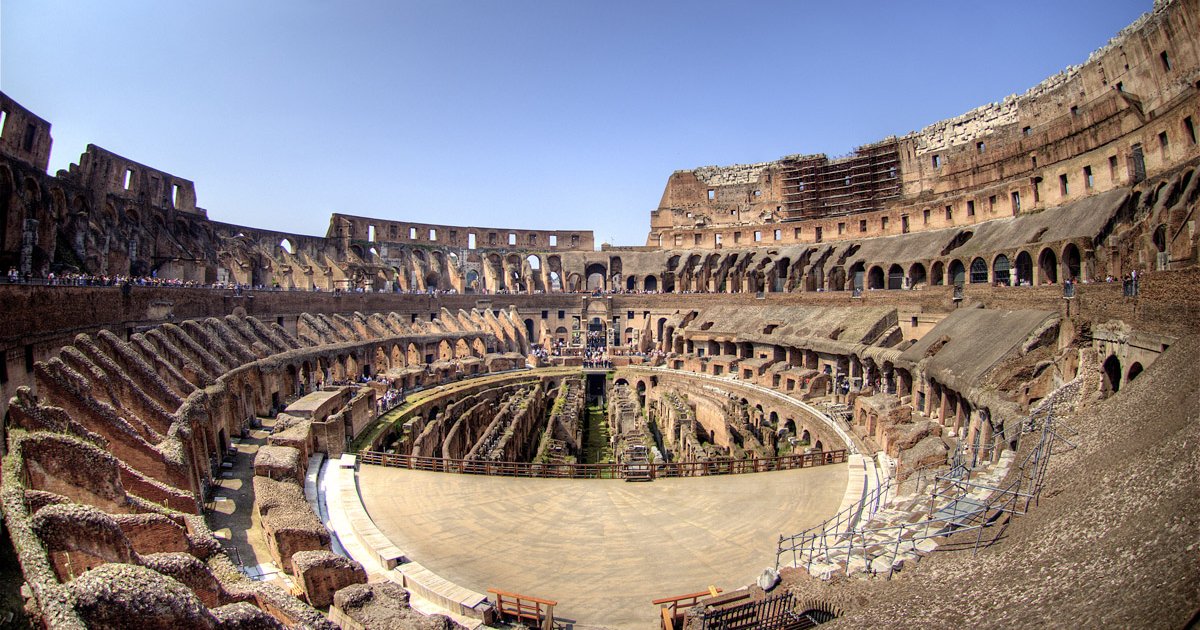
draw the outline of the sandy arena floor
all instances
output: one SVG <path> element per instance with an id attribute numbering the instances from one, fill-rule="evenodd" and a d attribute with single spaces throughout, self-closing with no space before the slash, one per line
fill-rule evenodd
<path id="1" fill-rule="evenodd" d="M 559 601 L 556 617 L 577 628 L 646 628 L 655 626 L 659 614 L 652 599 L 704 590 L 711 584 L 728 590 L 752 583 L 766 566 L 774 566 L 774 552 L 779 533 L 796 533 L 834 514 L 846 490 L 847 466 L 840 464 L 800 470 L 703 478 L 662 479 L 647 483 L 601 480 L 521 479 L 424 472 L 364 465 L 359 472 L 360 491 L 366 508 L 380 530 L 410 557 L 444 578 L 481 593 L 495 588 Z"/>

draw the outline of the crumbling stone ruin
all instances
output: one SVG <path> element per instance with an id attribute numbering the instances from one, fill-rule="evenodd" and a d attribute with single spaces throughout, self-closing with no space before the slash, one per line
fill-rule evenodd
<path id="1" fill-rule="evenodd" d="M 368 581 L 369 565 L 335 544 L 342 536 L 307 496 L 323 459 L 352 470 L 357 452 L 483 463 L 581 464 L 591 405 L 604 405 L 613 459 L 661 464 L 763 461 L 794 455 L 853 454 L 877 500 L 855 523 L 849 553 L 827 547 L 779 567 L 795 606 L 833 624 L 873 625 L 902 618 L 914 625 L 1030 625 L 1072 620 L 1081 625 L 1182 626 L 1199 604 L 1194 554 L 1200 498 L 1195 490 L 1200 261 L 1197 233 L 1200 97 L 1200 7 L 1195 0 L 1165 0 L 1086 60 L 1027 91 L 906 135 L 884 138 L 840 158 L 798 154 L 766 162 L 675 171 L 652 215 L 645 247 L 596 246 L 591 232 L 455 226 L 334 214 L 324 236 L 283 233 L 211 220 L 192 182 L 90 144 L 71 168 L 49 175 L 50 123 L 0 93 L 0 269 L 5 270 L 0 401 L 4 419 L 0 506 L 23 581 L 24 614 L 37 627 L 161 627 L 450 628 L 452 620 L 414 612 L 408 598 L 434 593 L 415 570 L 397 581 Z M 1051 415 L 1062 422 L 1053 462 L 1037 470 L 1044 491 L 1031 509 L 988 514 L 1007 533 L 970 557 L 933 551 L 962 541 L 948 530 L 903 550 L 880 544 L 876 532 L 913 523 L 921 504 L 966 477 L 992 489 L 1021 478 Z M 214 532 L 212 500 L 226 478 L 252 493 L 252 517 L 243 531 Z M 230 555 L 231 539 L 251 535 L 281 570 L 279 579 L 256 579 Z M 230 451 L 268 420 L 270 429 L 242 478 L 229 473 Z M 412 561 L 374 551 L 388 566 Z M 969 611 L 954 601 L 991 603 Z"/>

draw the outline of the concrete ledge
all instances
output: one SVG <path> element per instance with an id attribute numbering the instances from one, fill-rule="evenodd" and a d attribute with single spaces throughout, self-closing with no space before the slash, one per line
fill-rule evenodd
<path id="1" fill-rule="evenodd" d="M 338 471 L 342 481 L 338 486 L 337 499 L 348 524 L 351 535 L 370 557 L 384 570 L 391 570 L 398 564 L 407 560 L 403 551 L 398 548 L 377 529 L 362 503 L 357 486 L 357 476 L 353 470 L 342 466 Z"/>
<path id="2" fill-rule="evenodd" d="M 467 589 L 442 578 L 415 562 L 407 562 L 393 570 L 393 574 L 398 575 L 401 585 L 424 598 L 461 615 L 483 620 L 490 612 L 492 607 L 486 596 Z"/>
<path id="3" fill-rule="evenodd" d="M 328 461 L 322 467 L 322 483 L 317 486 L 327 507 L 329 528 L 348 556 L 360 562 L 371 576 L 396 582 L 421 598 L 455 615 L 480 620 L 490 619 L 492 607 L 486 596 L 459 586 L 440 577 L 417 563 L 409 562 L 404 553 L 379 531 L 363 505 L 357 488 L 357 476 L 353 467 L 346 466 L 347 457 L 353 462 L 353 455 Z"/>

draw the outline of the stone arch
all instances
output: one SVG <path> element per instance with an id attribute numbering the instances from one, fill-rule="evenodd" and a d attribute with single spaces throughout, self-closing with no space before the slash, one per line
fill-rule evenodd
<path id="1" fill-rule="evenodd" d="M 853 289 L 863 289 L 868 286 L 866 270 L 864 261 L 857 261 L 849 268 L 848 273 Z"/>
<path id="2" fill-rule="evenodd" d="M 889 268 L 887 278 L 887 289 L 892 290 L 902 289 L 904 286 L 904 269 L 898 264 L 892 264 Z"/>
<path id="3" fill-rule="evenodd" d="M 1066 278 L 1076 281 L 1082 280 L 1082 259 L 1078 247 L 1073 243 L 1068 243 L 1064 248 L 1062 252 L 1062 265 Z"/>
<path id="4" fill-rule="evenodd" d="M 1038 285 L 1058 283 L 1058 267 L 1057 256 L 1052 248 L 1047 247 L 1042 250 L 1038 258 Z"/>
<path id="5" fill-rule="evenodd" d="M 913 263 L 908 270 L 909 282 L 910 288 L 914 288 L 927 282 L 927 275 L 925 266 L 920 263 Z"/>
<path id="6" fill-rule="evenodd" d="M 1011 284 L 1011 276 L 1010 272 L 1011 266 L 1008 258 L 1005 254 L 1001 253 L 994 258 L 992 266 L 993 274 L 992 276 L 995 283 L 1007 286 Z"/>
<path id="7" fill-rule="evenodd" d="M 638 287 L 637 276 L 635 275 L 630 275 L 626 277 L 625 287 L 627 291 L 636 291 Z"/>
<path id="8" fill-rule="evenodd" d="M 396 370 L 405 366 L 405 361 L 404 354 L 399 344 L 393 344 L 390 353 L 390 365 L 391 369 Z"/>
<path id="9" fill-rule="evenodd" d="M 809 270 L 805 276 L 805 291 L 814 291 L 823 290 L 824 278 L 824 273 L 822 268 L 817 265 L 813 265 Z"/>
<path id="10" fill-rule="evenodd" d="M 1162 253 L 1166 251 L 1168 242 L 1167 237 L 1167 228 L 1166 224 L 1159 224 L 1154 231 L 1151 238 L 1152 243 L 1158 253 Z"/>
<path id="11" fill-rule="evenodd" d="M 867 279 L 866 288 L 874 290 L 883 289 L 885 288 L 885 275 L 883 270 L 880 266 L 876 265 L 871 267 L 867 274 Z"/>
<path id="12" fill-rule="evenodd" d="M 948 284 L 960 286 L 966 283 L 966 271 L 963 262 L 957 259 L 950 260 L 948 267 Z"/>
<path id="13" fill-rule="evenodd" d="M 835 266 L 830 270 L 829 279 L 829 290 L 836 291 L 841 291 L 846 290 L 847 279 L 845 269 L 841 266 Z"/>
<path id="14" fill-rule="evenodd" d="M 930 273 L 930 282 L 931 286 L 943 286 L 945 277 L 944 264 L 940 261 L 936 261 L 932 265 Z"/>
<path id="15" fill-rule="evenodd" d="M 1116 355 L 1111 355 L 1103 362 L 1103 379 L 1102 388 L 1104 392 L 1114 394 L 1118 392 L 1121 386 L 1122 370 L 1120 361 Z"/>
<path id="16" fill-rule="evenodd" d="M 643 287 L 644 291 L 649 292 L 657 292 L 658 288 L 658 281 L 655 275 L 647 275 L 644 279 L 643 283 Z"/>
<path id="17" fill-rule="evenodd" d="M 1018 252 L 1015 262 L 1016 278 L 1016 284 L 1019 286 L 1025 285 L 1032 286 L 1034 282 L 1033 277 L 1033 265 L 1031 255 L 1025 251 Z"/>
<path id="18" fill-rule="evenodd" d="M 606 290 L 607 286 L 607 275 L 605 266 L 601 263 L 593 263 L 586 266 L 585 271 L 585 275 L 587 282 L 586 288 L 589 291 Z"/>
<path id="19" fill-rule="evenodd" d="M 986 284 L 988 281 L 989 271 L 987 262 L 981 257 L 976 257 L 971 261 L 970 270 L 970 283 L 975 284 Z"/>
<path id="20" fill-rule="evenodd" d="M 1141 374 L 1143 370 L 1143 367 L 1140 362 L 1134 362 L 1129 368 L 1125 379 L 1126 383 L 1127 383 L 1133 380 Z"/>
<path id="21" fill-rule="evenodd" d="M 377 346 L 374 351 L 373 364 L 374 372 L 388 372 L 391 368 L 389 355 L 384 350 L 383 346 Z"/>

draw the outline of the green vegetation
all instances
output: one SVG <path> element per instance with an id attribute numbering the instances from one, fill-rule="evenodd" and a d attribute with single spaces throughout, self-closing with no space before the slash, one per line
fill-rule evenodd
<path id="1" fill-rule="evenodd" d="M 611 463 L 615 461 L 610 442 L 610 431 L 607 420 L 607 411 L 603 406 L 595 405 L 589 405 L 587 409 L 584 432 L 584 444 L 583 463 L 587 464 L 596 463 Z"/>

